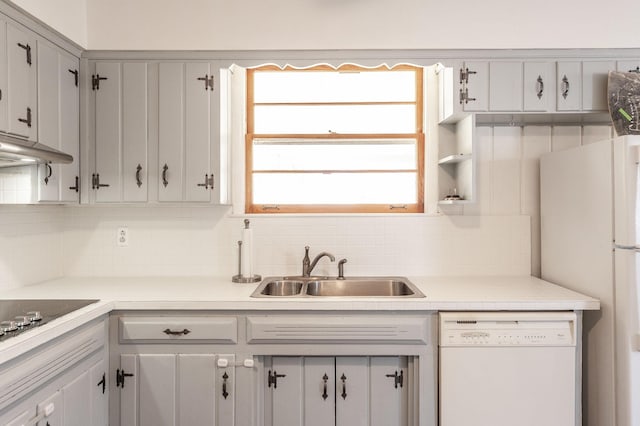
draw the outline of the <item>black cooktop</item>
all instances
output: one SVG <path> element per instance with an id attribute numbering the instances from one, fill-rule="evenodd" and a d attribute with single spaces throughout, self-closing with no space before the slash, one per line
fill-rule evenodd
<path id="1" fill-rule="evenodd" d="M 2 341 L 47 323 L 55 319 L 98 301 L 99 300 L 61 300 L 39 299 L 22 299 L 18 300 L 0 300 L 0 341 Z"/>

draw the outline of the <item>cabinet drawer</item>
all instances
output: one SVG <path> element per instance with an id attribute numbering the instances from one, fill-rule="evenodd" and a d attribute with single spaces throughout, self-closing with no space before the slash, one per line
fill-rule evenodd
<path id="1" fill-rule="evenodd" d="M 367 341 L 392 341 L 397 343 L 418 344 L 430 344 L 428 318 L 351 317 L 325 316 L 292 317 L 282 316 L 252 316 L 247 318 L 247 343 L 293 342 L 344 341 L 358 342 Z"/>
<path id="2" fill-rule="evenodd" d="M 190 317 L 172 316 L 170 317 L 128 317 L 120 318 L 120 341 L 123 343 L 137 341 L 166 343 L 167 342 L 182 342 L 205 341 L 219 343 L 228 343 L 233 344 L 237 342 L 237 319 L 233 317 Z"/>

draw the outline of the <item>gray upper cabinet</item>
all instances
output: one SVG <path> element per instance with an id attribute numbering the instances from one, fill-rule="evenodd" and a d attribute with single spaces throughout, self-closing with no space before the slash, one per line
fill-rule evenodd
<path id="1" fill-rule="evenodd" d="M 220 159 L 214 118 L 214 88 L 216 67 L 207 62 L 171 62 L 117 61 L 97 60 L 90 62 L 93 98 L 92 109 L 94 140 L 91 151 L 95 166 L 91 169 L 92 196 L 89 201 L 96 203 L 131 202 L 218 202 L 220 197 L 219 181 Z"/>
<path id="2" fill-rule="evenodd" d="M 606 91 L 608 71 L 616 69 L 616 62 L 608 60 L 581 60 L 557 61 L 549 60 L 475 60 L 456 64 L 453 72 L 448 68 L 440 69 L 438 73 L 440 105 L 439 121 L 445 123 L 458 121 L 469 113 L 497 115 L 516 113 L 607 112 Z M 622 66 L 632 69 L 640 65 L 630 61 Z"/>
<path id="3" fill-rule="evenodd" d="M 36 90 L 37 86 L 36 75 L 37 70 L 36 39 L 29 31 L 17 24 L 8 22 L 6 27 L 7 35 L 7 80 L 8 118 L 7 131 L 14 135 L 35 141 L 37 140 L 37 95 Z"/>
<path id="4" fill-rule="evenodd" d="M 38 169 L 38 201 L 65 202 L 78 202 L 79 198 L 79 83 L 78 79 L 79 67 L 79 62 L 77 58 L 56 47 L 52 44 L 43 40 L 38 40 L 38 122 L 38 138 L 41 143 L 72 155 L 74 160 L 71 164 L 54 165 L 46 164 L 40 165 Z"/>
<path id="5" fill-rule="evenodd" d="M 607 84 L 608 72 L 616 69 L 616 65 L 615 61 L 562 61 L 557 63 L 556 83 L 557 87 L 556 91 L 557 95 L 557 107 L 558 111 L 583 111 L 587 112 L 596 111 L 607 111 Z"/>
<path id="6" fill-rule="evenodd" d="M 212 165 L 212 94 L 215 88 L 214 69 L 209 63 L 200 62 L 180 63 L 159 63 L 158 121 L 159 125 L 159 150 L 158 148 L 160 178 L 158 184 L 158 195 L 159 201 L 177 202 L 181 201 L 194 202 L 210 202 L 217 187 L 216 178 Z"/>
<path id="7" fill-rule="evenodd" d="M 107 202 L 144 202 L 148 200 L 148 157 L 147 153 L 148 141 L 147 70 L 147 64 L 143 62 L 95 62 L 92 74 L 92 89 L 94 98 L 95 136 L 94 152 L 95 156 L 95 166 L 91 179 L 94 201 L 98 203 Z"/>

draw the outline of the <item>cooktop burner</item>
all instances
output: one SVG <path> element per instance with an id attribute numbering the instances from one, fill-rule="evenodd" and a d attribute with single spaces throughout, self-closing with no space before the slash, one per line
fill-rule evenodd
<path id="1" fill-rule="evenodd" d="M 21 300 L 0 300 L 0 342 L 24 332 L 47 323 L 59 317 L 98 301 L 99 300 L 50 300 L 34 299 L 32 300 L 25 299 Z"/>

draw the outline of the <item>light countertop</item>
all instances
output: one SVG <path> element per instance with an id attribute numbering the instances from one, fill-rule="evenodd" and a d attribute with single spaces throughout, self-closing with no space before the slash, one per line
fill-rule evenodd
<path id="1" fill-rule="evenodd" d="M 427 297 L 410 299 L 365 297 L 277 298 L 250 298 L 257 284 L 235 284 L 227 277 L 78 277 L 57 279 L 38 284 L 0 292 L 0 299 L 99 299 L 100 301 L 29 331 L 0 343 L 0 364 L 92 320 L 105 315 L 114 310 L 205 310 L 228 311 L 425 311 L 484 311 L 507 310 L 521 311 L 546 310 L 599 310 L 599 301 L 592 298 L 531 276 L 468 276 L 464 277 L 408 277 Z"/>

